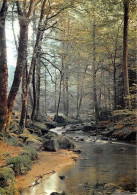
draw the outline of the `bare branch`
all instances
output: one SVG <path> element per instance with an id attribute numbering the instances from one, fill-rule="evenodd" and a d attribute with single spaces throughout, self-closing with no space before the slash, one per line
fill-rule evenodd
<path id="1" fill-rule="evenodd" d="M 43 57 L 40 57 L 43 59 L 50 63 L 50 64 L 60 72 L 61 75 L 62 73 L 62 71 L 54 64 L 49 60 L 47 58 Z"/>
<path id="2" fill-rule="evenodd" d="M 40 56 L 43 55 L 48 55 L 52 58 L 58 58 L 59 56 L 52 55 L 48 53 L 42 52 L 44 53 L 39 54 Z"/>
<path id="3" fill-rule="evenodd" d="M 74 1 L 69 4 L 71 5 L 69 5 L 65 7 L 64 7 L 58 11 L 58 12 L 47 18 L 48 20 L 52 19 L 57 16 L 63 11 L 64 11 L 64 10 L 69 8 L 73 5 Z"/>
<path id="4" fill-rule="evenodd" d="M 29 18 L 32 14 L 35 4 L 35 0 L 30 0 L 30 4 L 29 9 L 27 14 L 27 18 Z"/>
<path id="5" fill-rule="evenodd" d="M 47 67 L 44 63 L 43 61 L 40 61 L 45 67 L 47 70 L 51 78 L 51 80 L 55 85 L 55 81 L 53 79 L 52 75 Z"/>
<path id="6" fill-rule="evenodd" d="M 6 16 L 6 13 L 8 8 L 8 4 L 7 0 L 3 0 L 2 9 L 1 7 L 0 14 L 3 14 L 1 15 Z"/>
<path id="7" fill-rule="evenodd" d="M 50 26 L 49 26 L 46 28 L 40 29 L 40 31 L 44 31 L 50 29 L 51 28 L 55 28 L 55 26 L 57 23 L 57 21 L 55 22 Z"/>
<path id="8" fill-rule="evenodd" d="M 17 51 L 18 49 L 18 42 L 17 42 L 14 28 L 14 14 L 13 13 L 14 9 L 14 5 L 13 3 L 12 10 L 12 28 L 14 40 L 16 48 Z"/>
<path id="9" fill-rule="evenodd" d="M 23 14 L 22 9 L 21 9 L 19 1 L 16 1 L 17 11 L 18 9 L 18 13 L 21 17 Z"/>

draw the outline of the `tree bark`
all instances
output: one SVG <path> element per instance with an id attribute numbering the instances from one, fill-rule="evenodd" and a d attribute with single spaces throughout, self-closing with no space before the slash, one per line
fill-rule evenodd
<path id="1" fill-rule="evenodd" d="M 7 128 L 8 130 L 11 118 L 13 108 L 15 100 L 20 84 L 22 76 L 23 71 L 25 71 L 26 60 L 28 39 L 28 23 L 26 22 L 22 19 L 20 22 L 20 35 L 18 51 L 17 64 L 13 82 L 11 89 L 9 93 L 8 100 L 8 117 Z"/>
<path id="2" fill-rule="evenodd" d="M 35 119 L 38 120 L 39 120 L 40 105 L 40 72 L 41 74 L 40 69 L 40 60 L 38 56 L 37 63 L 37 78 L 36 89 L 37 93 L 36 104 L 36 114 Z"/>
<path id="3" fill-rule="evenodd" d="M 35 60 L 33 71 L 32 80 L 33 94 L 33 105 L 31 117 L 32 122 L 34 119 L 35 114 L 36 110 L 36 80 L 35 82 L 36 73 L 35 75 L 36 69 L 36 62 Z"/>
<path id="4" fill-rule="evenodd" d="M 124 0 L 124 22 L 123 37 L 123 65 L 124 81 L 124 88 L 125 104 L 126 108 L 130 108 L 130 96 L 129 98 L 130 94 L 129 87 L 129 82 L 128 67 L 128 28 L 129 12 L 129 0 Z"/>
<path id="5" fill-rule="evenodd" d="M 98 106 L 97 99 L 97 95 L 96 92 L 97 94 L 96 83 L 96 67 L 95 69 L 96 63 L 96 50 L 95 35 L 95 29 L 96 31 L 95 27 L 96 29 L 95 19 L 94 17 L 93 22 L 93 64 L 92 68 L 93 72 L 93 99 L 94 103 L 95 117 L 96 122 L 97 122 L 99 115 Z"/>
<path id="6" fill-rule="evenodd" d="M 20 126 L 22 130 L 21 134 L 22 133 L 25 127 L 26 123 L 27 109 L 27 98 L 28 100 L 27 88 L 26 83 L 27 85 L 27 61 L 26 64 L 24 68 L 23 69 L 22 84 L 22 108 L 20 122 Z"/>
<path id="7" fill-rule="evenodd" d="M 6 129 L 7 117 L 8 112 L 7 103 L 7 96 L 8 78 L 7 60 L 6 37 L 5 32 L 5 23 L 7 10 L 8 8 L 7 1 L 3 1 L 3 3 L 2 7 L 0 11 L 0 132 L 5 133 Z"/>
<path id="8" fill-rule="evenodd" d="M 26 82 L 26 93 L 25 97 L 27 98 L 24 98 L 24 103 L 22 104 L 27 105 L 28 103 L 28 97 L 30 86 L 30 84 L 32 79 L 33 71 L 35 64 L 39 49 L 40 45 L 40 41 L 42 40 L 44 31 L 39 30 L 41 29 L 42 21 L 43 23 L 42 19 L 43 20 L 45 8 L 46 0 L 44 0 L 42 4 L 40 17 L 38 25 L 38 30 L 36 38 L 36 40 L 34 48 L 32 57 L 31 62 L 31 63 L 27 77 Z M 24 111 L 25 113 L 21 116 L 25 117 L 26 116 L 27 112 L 26 108 Z M 24 121 L 26 120 L 24 119 L 26 118 L 22 119 Z M 24 124 L 22 127 L 24 126 L 25 128 Z M 34 114 L 35 116 L 35 113 Z"/>

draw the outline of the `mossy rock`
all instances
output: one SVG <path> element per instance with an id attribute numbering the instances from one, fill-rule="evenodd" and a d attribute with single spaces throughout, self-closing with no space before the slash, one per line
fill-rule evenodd
<path id="1" fill-rule="evenodd" d="M 57 140 L 56 139 L 52 139 L 46 140 L 45 138 L 45 143 L 44 141 L 43 146 L 46 151 L 50 151 L 57 152 L 59 150 L 59 146 Z"/>
<path id="2" fill-rule="evenodd" d="M 29 139 L 34 139 L 38 141 L 42 141 L 42 138 L 39 137 L 35 135 L 23 133 L 22 135 L 21 133 L 18 137 L 20 140 L 21 138 L 23 142 L 26 142 L 28 138 Z"/>
<path id="3" fill-rule="evenodd" d="M 10 184 L 14 182 L 15 175 L 14 171 L 10 168 L 6 167 L 2 168 L 0 170 L 0 187 L 4 188 L 5 187 L 9 186 Z"/>
<path id="4" fill-rule="evenodd" d="M 50 132 L 44 135 L 44 139 L 42 140 L 46 139 L 49 140 L 47 139 L 57 138 L 58 136 L 58 134 L 54 132 Z"/>
<path id="5" fill-rule="evenodd" d="M 20 153 L 22 154 L 19 155 L 25 155 L 30 156 L 28 157 L 32 160 L 36 160 L 38 157 L 38 153 L 34 148 L 27 146 L 26 146 L 24 151 Z"/>
<path id="6" fill-rule="evenodd" d="M 70 139 L 63 136 L 59 136 L 57 139 L 58 145 L 59 143 L 59 148 L 62 149 L 74 149 L 75 147 L 74 141 L 73 143 Z"/>
<path id="7" fill-rule="evenodd" d="M 14 171 L 16 175 L 22 174 L 26 174 L 28 170 L 30 170 L 32 165 L 32 161 L 30 157 L 31 156 L 25 155 L 19 155 L 19 156 L 11 158 L 7 160 L 7 165 L 10 165 Z"/>

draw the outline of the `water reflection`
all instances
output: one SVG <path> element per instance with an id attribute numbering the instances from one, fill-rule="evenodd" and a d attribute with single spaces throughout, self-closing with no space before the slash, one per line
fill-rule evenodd
<path id="1" fill-rule="evenodd" d="M 63 188 L 64 184 L 63 183 L 59 178 L 57 173 L 56 173 L 52 175 L 47 179 L 42 181 L 40 184 L 30 188 L 23 191 L 22 195 L 42 195 L 46 194 L 44 195 L 49 195 L 53 192 L 61 192 L 64 187 Z"/>

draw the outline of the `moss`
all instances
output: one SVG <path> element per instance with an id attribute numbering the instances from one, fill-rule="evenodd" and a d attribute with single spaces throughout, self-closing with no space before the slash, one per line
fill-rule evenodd
<path id="1" fill-rule="evenodd" d="M 14 171 L 10 168 L 6 167 L 2 168 L 0 170 L 0 194 L 3 195 L 17 195 L 18 193 L 16 188 L 15 185 L 14 178 L 15 180 L 15 175 Z"/>
<path id="2" fill-rule="evenodd" d="M 3 188 L 0 187 L 0 195 L 7 195 L 7 190 Z"/>
<path id="3" fill-rule="evenodd" d="M 11 158 L 7 160 L 7 165 L 10 165 L 14 171 L 16 175 L 23 174 L 24 174 L 29 170 L 31 169 L 32 163 L 30 156 L 26 155 L 19 155 L 19 156 Z"/>
<path id="4" fill-rule="evenodd" d="M 59 143 L 59 148 L 62 149 L 74 149 L 75 148 L 75 144 L 69 139 L 65 137 L 61 136 L 60 135 L 57 139 L 58 145 Z"/>
<path id="5" fill-rule="evenodd" d="M 12 185 L 8 186 L 10 187 L 2 188 L 0 186 L 0 195 L 19 195 L 19 193 L 17 189 L 14 184 Z"/>
<path id="6" fill-rule="evenodd" d="M 36 160 L 38 157 L 38 153 L 35 149 L 28 146 L 26 146 L 24 151 L 20 153 L 22 154 L 20 155 L 26 155 L 32 160 Z"/>
<path id="7" fill-rule="evenodd" d="M 9 145 L 17 146 L 19 143 L 17 139 L 13 136 L 7 136 L 3 138 L 3 141 L 7 143 Z"/>
<path id="8" fill-rule="evenodd" d="M 5 168 L 1 168 L 0 171 L 0 185 L 1 187 L 5 187 L 9 185 L 9 184 L 14 182 L 15 175 L 12 169 L 7 167 L 3 167 Z"/>

